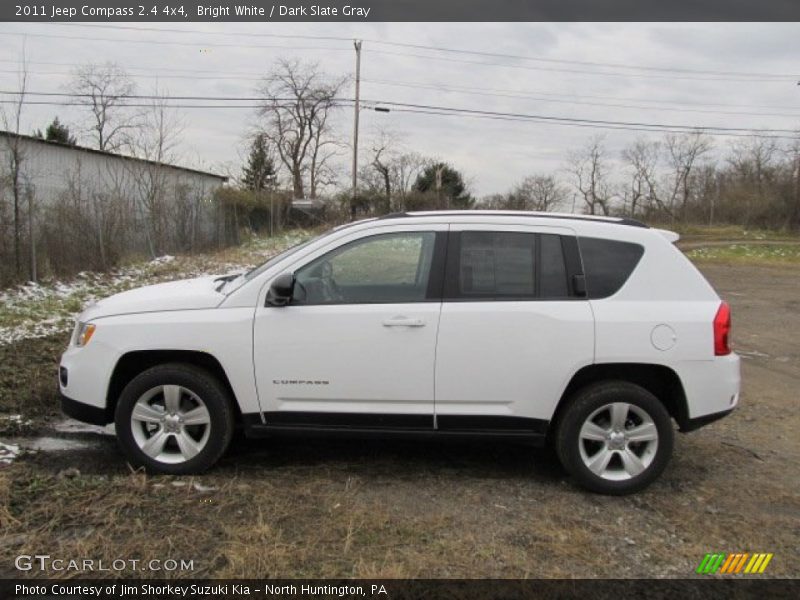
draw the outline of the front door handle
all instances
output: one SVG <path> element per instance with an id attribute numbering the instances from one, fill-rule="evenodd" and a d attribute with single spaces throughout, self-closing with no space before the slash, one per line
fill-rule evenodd
<path id="1" fill-rule="evenodd" d="M 425 326 L 425 321 L 421 319 L 410 318 L 402 317 L 394 317 L 383 321 L 383 326 L 388 327 L 421 327 Z"/>

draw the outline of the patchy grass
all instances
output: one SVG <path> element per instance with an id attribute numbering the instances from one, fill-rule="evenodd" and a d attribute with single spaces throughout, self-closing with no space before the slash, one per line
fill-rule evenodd
<path id="1" fill-rule="evenodd" d="M 174 256 L 163 256 L 151 261 L 133 263 L 109 273 L 82 272 L 71 281 L 50 281 L 37 284 L 30 283 L 0 292 L 0 346 L 19 340 L 46 336 L 67 331 L 71 328 L 75 317 L 87 303 L 128 289 L 175 279 L 223 274 L 252 268 L 278 253 L 311 237 L 313 232 L 299 230 L 287 232 L 273 238 L 253 238 L 240 246 L 206 254 Z"/>
<path id="2" fill-rule="evenodd" d="M 39 338 L 26 339 L 0 346 L 0 435 L 14 435 L 27 434 L 36 429 L 50 417 L 60 414 L 59 392 L 57 381 L 57 369 L 61 354 L 67 346 L 70 334 L 66 331 Z"/>
<path id="3" fill-rule="evenodd" d="M 798 240 L 800 236 L 790 231 L 746 228 L 739 226 L 728 226 L 674 225 L 663 224 L 654 226 L 672 230 L 680 234 L 683 241 L 764 241 L 773 240 L 777 241 Z"/>
<path id="4" fill-rule="evenodd" d="M 686 251 L 687 257 L 696 262 L 714 262 L 752 264 L 768 263 L 791 264 L 800 263 L 800 244 L 780 244 L 780 243 L 764 245 L 741 243 L 727 245 L 710 246 L 691 249 Z"/>

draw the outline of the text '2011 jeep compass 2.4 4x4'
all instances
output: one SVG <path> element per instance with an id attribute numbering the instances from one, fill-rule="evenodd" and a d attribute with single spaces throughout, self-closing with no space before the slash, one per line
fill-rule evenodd
<path id="1" fill-rule="evenodd" d="M 97 424 L 115 423 L 117 437 L 130 462 L 154 472 L 180 474 L 204 471 L 222 457 L 238 425 L 249 435 L 344 433 L 348 435 L 467 437 L 552 443 L 565 468 L 583 486 L 599 492 L 621 494 L 641 489 L 659 476 L 672 455 L 674 422 L 687 432 L 728 414 L 739 402 L 739 358 L 729 349 L 730 312 L 704 278 L 673 244 L 677 235 L 624 219 L 530 213 L 471 211 L 396 214 L 346 225 L 283 253 L 242 275 L 171 282 L 128 291 L 97 302 L 82 313 L 59 370 L 64 412 L 75 418 Z"/>

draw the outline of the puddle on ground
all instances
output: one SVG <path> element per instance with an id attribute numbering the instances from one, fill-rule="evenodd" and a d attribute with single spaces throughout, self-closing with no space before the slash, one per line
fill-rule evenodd
<path id="1" fill-rule="evenodd" d="M 87 449 L 97 445 L 107 436 L 114 436 L 114 430 L 113 423 L 105 427 L 87 424 L 71 419 L 65 419 L 52 425 L 52 429 L 61 434 L 74 434 L 69 437 L 62 437 L 45 435 L 37 437 L 10 437 L 0 441 L 0 466 L 9 465 L 20 455 L 27 452 L 62 452 Z"/>
<path id="2" fill-rule="evenodd" d="M 45 436 L 35 438 L 18 438 L 13 441 L 24 450 L 31 451 L 52 452 L 78 450 L 91 447 L 93 444 L 87 441 L 75 440 Z"/>
<path id="3" fill-rule="evenodd" d="M 72 419 L 67 418 L 53 425 L 53 429 L 62 433 L 91 433 L 105 435 L 114 435 L 115 432 L 113 423 L 105 426 L 94 425 L 85 423 Z"/>

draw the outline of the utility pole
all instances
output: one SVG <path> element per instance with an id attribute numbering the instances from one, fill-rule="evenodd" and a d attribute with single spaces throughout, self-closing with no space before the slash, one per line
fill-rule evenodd
<path id="1" fill-rule="evenodd" d="M 362 40 L 354 40 L 354 46 L 356 53 L 355 86 L 354 121 L 353 148 L 352 171 L 352 187 L 351 210 L 351 219 L 355 220 L 356 212 L 357 187 L 358 149 L 359 118 L 360 104 L 360 71 Z"/>
<path id="2" fill-rule="evenodd" d="M 437 210 L 446 209 L 450 207 L 444 205 L 442 198 L 442 181 L 444 168 L 444 164 L 436 166 L 435 175 L 435 186 L 437 197 Z"/>
<path id="3" fill-rule="evenodd" d="M 28 231 L 30 247 L 30 281 L 38 283 L 37 266 L 36 246 L 34 220 L 34 185 L 28 184 L 25 188 L 28 204 Z"/>

